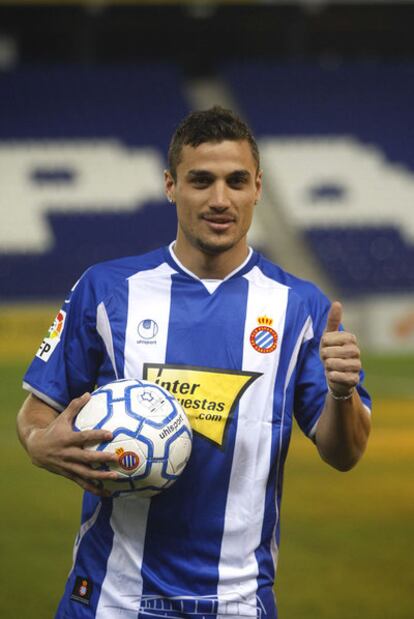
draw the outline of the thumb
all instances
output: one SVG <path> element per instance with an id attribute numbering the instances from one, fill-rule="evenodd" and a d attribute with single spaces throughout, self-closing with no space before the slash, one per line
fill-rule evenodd
<path id="1" fill-rule="evenodd" d="M 332 304 L 328 314 L 327 321 L 325 329 L 325 332 L 329 332 L 338 331 L 340 324 L 342 320 L 342 304 L 335 300 Z"/>

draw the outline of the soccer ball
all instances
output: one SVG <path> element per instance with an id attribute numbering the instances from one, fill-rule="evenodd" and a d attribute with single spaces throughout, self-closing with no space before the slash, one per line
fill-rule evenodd
<path id="1" fill-rule="evenodd" d="M 119 479 L 100 481 L 101 486 L 109 490 L 116 496 L 131 494 L 137 496 L 152 496 L 174 483 L 183 471 L 190 456 L 192 445 L 192 430 L 187 417 L 180 404 L 166 389 L 148 381 L 132 379 L 125 379 L 112 382 L 94 391 L 91 398 L 78 414 L 74 423 L 74 430 L 104 429 L 112 432 L 114 439 L 86 448 L 118 454 L 118 461 L 97 467 L 103 470 L 115 470 L 119 475 Z"/>

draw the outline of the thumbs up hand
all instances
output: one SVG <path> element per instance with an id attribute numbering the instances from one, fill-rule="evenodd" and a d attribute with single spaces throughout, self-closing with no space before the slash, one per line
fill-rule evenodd
<path id="1" fill-rule="evenodd" d="M 355 335 L 344 331 L 339 331 L 339 327 L 342 319 L 342 307 L 340 303 L 336 301 L 333 302 L 328 315 L 326 327 L 320 342 L 320 357 L 324 366 L 328 387 L 334 398 L 339 399 L 345 399 L 352 394 L 354 387 L 359 383 L 359 373 L 361 369 L 360 352 Z"/>

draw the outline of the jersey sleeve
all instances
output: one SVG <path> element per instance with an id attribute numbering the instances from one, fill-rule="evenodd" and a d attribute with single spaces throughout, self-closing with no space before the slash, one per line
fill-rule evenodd
<path id="1" fill-rule="evenodd" d="M 94 389 L 98 370 L 103 358 L 103 344 L 96 328 L 96 301 L 94 291 L 87 272 L 74 287 L 58 313 L 52 325 L 49 329 L 23 379 L 23 387 L 58 410 L 63 410 L 72 399 Z"/>
<path id="2" fill-rule="evenodd" d="M 308 327 L 304 335 L 304 339 L 299 354 L 296 379 L 295 383 L 294 412 L 297 422 L 304 433 L 312 439 L 316 430 L 316 425 L 323 408 L 327 392 L 327 385 L 323 365 L 319 356 L 319 346 L 320 338 L 319 334 L 314 332 L 312 323 L 310 320 Z"/>
<path id="3" fill-rule="evenodd" d="M 324 368 L 319 352 L 320 341 L 324 331 L 331 303 L 322 293 L 319 298 L 313 305 L 309 319 L 309 324 L 305 332 L 298 359 L 294 401 L 294 413 L 297 421 L 303 432 L 313 440 L 318 420 L 322 412 L 328 391 Z M 357 389 L 363 403 L 367 409 L 371 411 L 371 399 L 363 384 L 364 373 L 361 369 L 359 382 Z M 343 330 L 342 324 L 339 330 Z"/>

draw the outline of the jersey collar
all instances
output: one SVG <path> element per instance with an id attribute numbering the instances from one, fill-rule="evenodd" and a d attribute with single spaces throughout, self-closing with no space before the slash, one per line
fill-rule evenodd
<path id="1" fill-rule="evenodd" d="M 221 280 L 215 280 L 215 286 L 210 285 L 211 280 L 199 278 L 198 276 L 184 266 L 177 257 L 174 252 L 175 240 L 170 245 L 165 248 L 167 261 L 172 267 L 181 272 L 202 283 L 210 293 L 215 291 L 214 290 L 222 283 L 234 277 L 243 275 L 250 270 L 256 263 L 258 259 L 258 254 L 250 246 L 246 259 L 235 269 L 224 278 Z"/>

